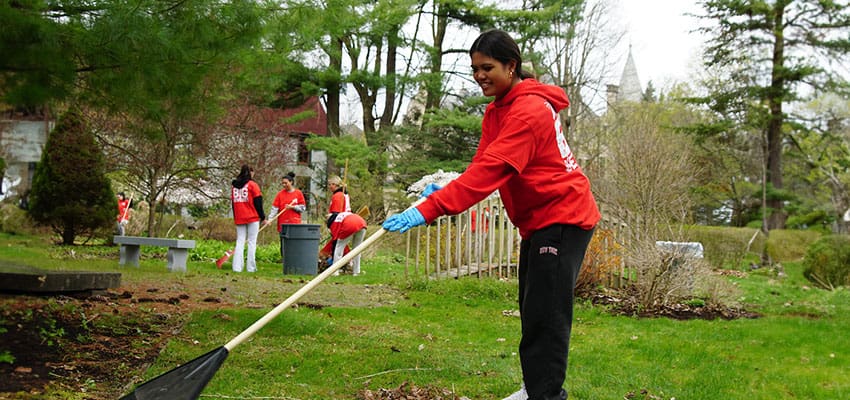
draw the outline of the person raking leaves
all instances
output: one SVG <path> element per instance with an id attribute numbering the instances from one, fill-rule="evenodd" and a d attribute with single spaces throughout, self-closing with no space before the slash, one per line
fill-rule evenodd
<path id="1" fill-rule="evenodd" d="M 587 178 L 580 168 L 566 141 L 558 112 L 570 104 L 563 88 L 540 83 L 523 70 L 519 47 L 507 33 L 499 30 L 489 30 L 480 34 L 469 50 L 473 76 L 485 96 L 495 97 L 486 109 L 482 123 L 482 133 L 477 151 L 464 173 L 444 187 L 429 185 L 423 194 L 427 199 L 419 205 L 387 219 L 383 225 L 385 230 L 402 232 L 434 220 L 439 216 L 457 214 L 471 207 L 498 189 L 508 217 L 518 227 L 521 237 L 518 298 L 521 316 L 522 336 L 519 347 L 523 386 L 507 398 L 513 400 L 531 399 L 538 400 L 566 399 L 565 382 L 573 311 L 574 289 L 584 255 L 600 215 Z"/>

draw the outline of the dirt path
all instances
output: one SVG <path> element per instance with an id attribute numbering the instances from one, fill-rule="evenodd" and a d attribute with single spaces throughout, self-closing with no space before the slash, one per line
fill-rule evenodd
<path id="1" fill-rule="evenodd" d="M 131 389 L 134 381 L 155 359 L 165 344 L 172 339 L 180 340 L 182 328 L 191 312 L 204 309 L 219 310 L 244 307 L 268 309 L 282 301 L 307 281 L 286 279 L 278 280 L 259 279 L 246 275 L 235 276 L 227 275 L 219 279 L 170 278 L 162 282 L 138 281 L 125 283 L 120 287 L 98 295 L 73 297 L 65 295 L 39 296 L 0 294 L 0 358 L 7 350 L 15 362 L 0 362 L 0 399 L 64 398 L 63 393 L 74 393 L 88 399 L 113 399 Z M 303 298 L 297 305 L 318 308 L 329 306 L 374 306 L 396 302 L 400 294 L 390 287 L 325 283 Z"/>

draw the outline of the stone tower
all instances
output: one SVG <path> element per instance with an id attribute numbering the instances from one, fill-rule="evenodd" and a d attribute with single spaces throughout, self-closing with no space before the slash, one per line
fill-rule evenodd
<path id="1" fill-rule="evenodd" d="M 620 101 L 628 101 L 637 102 L 641 101 L 643 93 L 638 75 L 637 69 L 635 65 L 630 45 L 628 56 L 620 81 L 618 93 L 618 97 Z"/>
<path id="2" fill-rule="evenodd" d="M 606 98 L 609 105 L 624 101 L 640 102 L 642 98 L 643 92 L 635 63 L 632 54 L 630 45 L 626 63 L 622 73 L 620 81 L 618 85 L 608 84 Z"/>

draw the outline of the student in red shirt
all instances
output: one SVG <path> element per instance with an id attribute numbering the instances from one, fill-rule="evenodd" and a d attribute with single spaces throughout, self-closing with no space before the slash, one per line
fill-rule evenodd
<path id="1" fill-rule="evenodd" d="M 259 221 L 265 220 L 265 214 L 263 210 L 263 201 L 260 187 L 253 179 L 254 169 L 247 165 L 242 165 L 239 175 L 232 182 L 231 196 L 234 221 L 236 227 L 237 239 L 232 261 L 232 269 L 236 272 L 243 272 L 245 244 L 247 240 L 247 272 L 256 272 L 256 256 L 257 238 L 259 230 Z"/>
<path id="2" fill-rule="evenodd" d="M 116 196 L 117 198 L 118 210 L 118 214 L 116 218 L 118 235 L 122 237 L 125 233 L 125 228 L 128 223 L 130 219 L 131 212 L 129 207 L 130 207 L 131 200 L 127 199 L 123 192 L 119 192 Z"/>
<path id="3" fill-rule="evenodd" d="M 351 212 L 350 199 L 343 184 L 341 179 L 337 176 L 333 176 L 328 179 L 328 187 L 332 194 L 328 212 L 327 214 L 343 212 Z"/>
<path id="4" fill-rule="evenodd" d="M 346 247 L 350 244 L 352 249 L 360 244 L 364 239 L 367 225 L 364 219 L 358 214 L 349 212 L 335 212 L 330 214 L 327 220 L 327 225 L 331 233 L 331 243 L 335 243 L 333 256 L 333 260 L 339 260 L 344 256 Z M 351 260 L 352 271 L 352 275 L 356 276 L 360 274 L 360 256 L 359 254 Z M 339 270 L 336 270 L 335 275 L 339 275 Z"/>
<path id="5" fill-rule="evenodd" d="M 584 255 L 600 216 L 587 178 L 582 172 L 564 137 L 558 112 L 570 105 L 563 88 L 540 83 L 522 69 L 522 59 L 516 42 L 504 31 L 490 30 L 479 35 L 469 51 L 473 76 L 485 95 L 495 97 L 486 109 L 482 123 L 482 134 L 477 151 L 464 173 L 443 188 L 431 187 L 426 189 L 426 202 L 391 217 L 382 225 L 387 230 L 401 232 L 433 220 L 442 215 L 452 215 L 464 211 L 498 189 L 508 216 L 520 230 L 521 240 L 519 267 L 519 306 L 521 314 L 522 334 L 519 350 L 524 386 L 506 399 L 517 400 L 528 399 L 537 400 L 566 399 L 567 393 L 562 387 L 565 381 L 573 311 L 574 289 Z"/>
<path id="6" fill-rule="evenodd" d="M 283 188 L 278 193 L 275 198 L 267 220 L 264 225 L 268 225 L 274 222 L 270 219 L 281 212 L 277 219 L 277 231 L 281 233 L 283 224 L 300 224 L 302 221 L 301 215 L 306 209 L 306 202 L 303 193 L 298 189 L 294 187 L 295 175 L 292 171 L 282 178 L 282 184 Z M 283 258 L 284 246 L 284 242 L 281 241 L 281 255 Z"/>
<path id="7" fill-rule="evenodd" d="M 280 233 L 282 224 L 300 224 L 302 221 L 301 215 L 306 209 L 306 203 L 303 192 L 294 187 L 295 175 L 292 171 L 282 178 L 282 190 L 279 191 L 274 199 L 272 207 L 269 213 L 270 218 L 282 211 L 277 220 L 277 229 Z M 272 220 L 266 220 L 266 225 L 271 224 Z"/>
<path id="8" fill-rule="evenodd" d="M 350 203 L 350 198 L 346 191 L 341 178 L 335 175 L 328 178 L 328 188 L 331 193 L 331 198 L 326 219 L 332 217 L 330 216 L 335 213 L 346 212 L 351 212 Z M 320 256 L 325 257 L 330 256 L 327 263 L 331 264 L 333 259 L 332 254 L 335 247 L 335 240 L 329 240 L 320 252 Z"/>

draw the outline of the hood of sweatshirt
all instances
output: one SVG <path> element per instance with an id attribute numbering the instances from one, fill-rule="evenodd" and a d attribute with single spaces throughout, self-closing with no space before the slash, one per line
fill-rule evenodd
<path id="1" fill-rule="evenodd" d="M 569 101 L 564 89 L 560 87 L 541 83 L 535 79 L 527 78 L 517 84 L 501 99 L 494 101 L 494 106 L 501 107 L 510 104 L 518 98 L 527 95 L 536 95 L 544 98 L 554 107 L 556 111 L 560 111 L 569 106 Z"/>
<path id="2" fill-rule="evenodd" d="M 232 186 L 235 188 L 240 189 L 244 187 L 250 180 L 250 179 L 241 180 L 239 179 L 234 179 L 232 182 Z"/>

